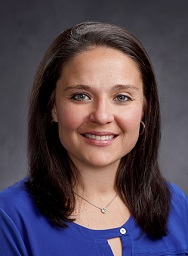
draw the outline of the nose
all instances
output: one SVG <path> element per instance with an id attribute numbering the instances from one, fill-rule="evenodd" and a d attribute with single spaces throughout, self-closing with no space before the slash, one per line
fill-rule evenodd
<path id="1" fill-rule="evenodd" d="M 114 121 L 114 116 L 111 105 L 104 99 L 99 100 L 101 101 L 95 102 L 95 103 L 92 107 L 91 112 L 89 117 L 92 122 L 102 125 L 110 123 Z"/>

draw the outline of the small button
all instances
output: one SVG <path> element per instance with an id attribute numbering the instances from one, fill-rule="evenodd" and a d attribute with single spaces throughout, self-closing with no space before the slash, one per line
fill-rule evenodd
<path id="1" fill-rule="evenodd" d="M 126 229 L 125 228 L 121 228 L 120 231 L 120 233 L 124 235 L 125 233 L 126 235 Z"/>

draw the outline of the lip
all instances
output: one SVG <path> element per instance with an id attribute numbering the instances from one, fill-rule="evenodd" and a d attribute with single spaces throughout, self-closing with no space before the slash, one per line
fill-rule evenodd
<path id="1" fill-rule="evenodd" d="M 110 136 L 110 135 L 114 136 L 118 136 L 118 134 L 113 132 L 107 132 L 109 131 L 105 132 L 93 131 L 89 131 L 82 133 L 83 137 L 85 134 L 89 134 L 99 136 Z"/>
<path id="2" fill-rule="evenodd" d="M 99 146 L 106 146 L 111 145 L 118 136 L 118 134 L 110 132 L 102 132 L 92 131 L 88 131 L 88 132 L 81 134 L 85 140 L 87 142 L 92 145 Z"/>

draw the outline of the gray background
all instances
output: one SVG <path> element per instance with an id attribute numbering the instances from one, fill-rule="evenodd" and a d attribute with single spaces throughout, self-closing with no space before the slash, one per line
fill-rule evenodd
<path id="1" fill-rule="evenodd" d="M 36 69 L 47 47 L 59 33 L 68 27 L 86 20 L 103 21 L 117 24 L 125 27 L 141 40 L 150 56 L 154 66 L 159 86 L 162 117 L 162 139 L 160 157 L 162 172 L 168 180 L 176 184 L 188 194 L 188 134 L 187 130 L 188 122 L 188 0 L 161 0 L 155 1 L 149 0 L 125 1 L 94 0 L 96 1 L 82 0 L 67 1 L 59 0 L 48 1 L 42 0 L 9 0 L 1 1 L 0 6 L 0 118 L 1 122 L 0 129 L 0 189 L 4 188 L 26 175 L 27 171 L 26 145 L 28 96 Z"/>

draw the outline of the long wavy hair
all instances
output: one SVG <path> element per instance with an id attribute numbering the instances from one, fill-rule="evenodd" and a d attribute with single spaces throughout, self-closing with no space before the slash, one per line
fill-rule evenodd
<path id="1" fill-rule="evenodd" d="M 101 46 L 113 48 L 122 52 L 134 60 L 141 74 L 143 85 L 143 89 L 147 107 L 146 107 L 144 116 L 145 130 L 144 134 L 140 136 L 135 146 L 132 151 L 122 158 L 118 168 L 115 184 L 119 195 L 128 207 L 132 215 L 143 232 L 153 238 L 159 238 L 167 234 L 167 223 L 170 205 L 170 191 L 167 183 L 161 174 L 158 163 L 158 153 L 160 138 L 160 113 L 156 81 L 152 66 L 148 56 L 142 45 L 136 38 L 123 28 L 110 24 L 95 22 L 84 22 L 66 30 L 58 36 L 50 46 L 42 59 L 35 77 L 30 99 L 30 106 L 28 120 L 28 149 L 29 171 L 29 179 L 27 183 L 29 190 L 33 197 L 35 202 L 42 214 L 46 216 L 54 224 L 65 228 L 68 222 L 74 221 L 71 216 L 75 206 L 75 199 L 73 191 L 73 187 L 79 177 L 78 172 L 60 141 L 58 133 L 58 124 L 52 122 L 51 112 L 54 101 L 54 91 L 64 65 L 77 54 L 84 51 L 93 46 Z"/>

